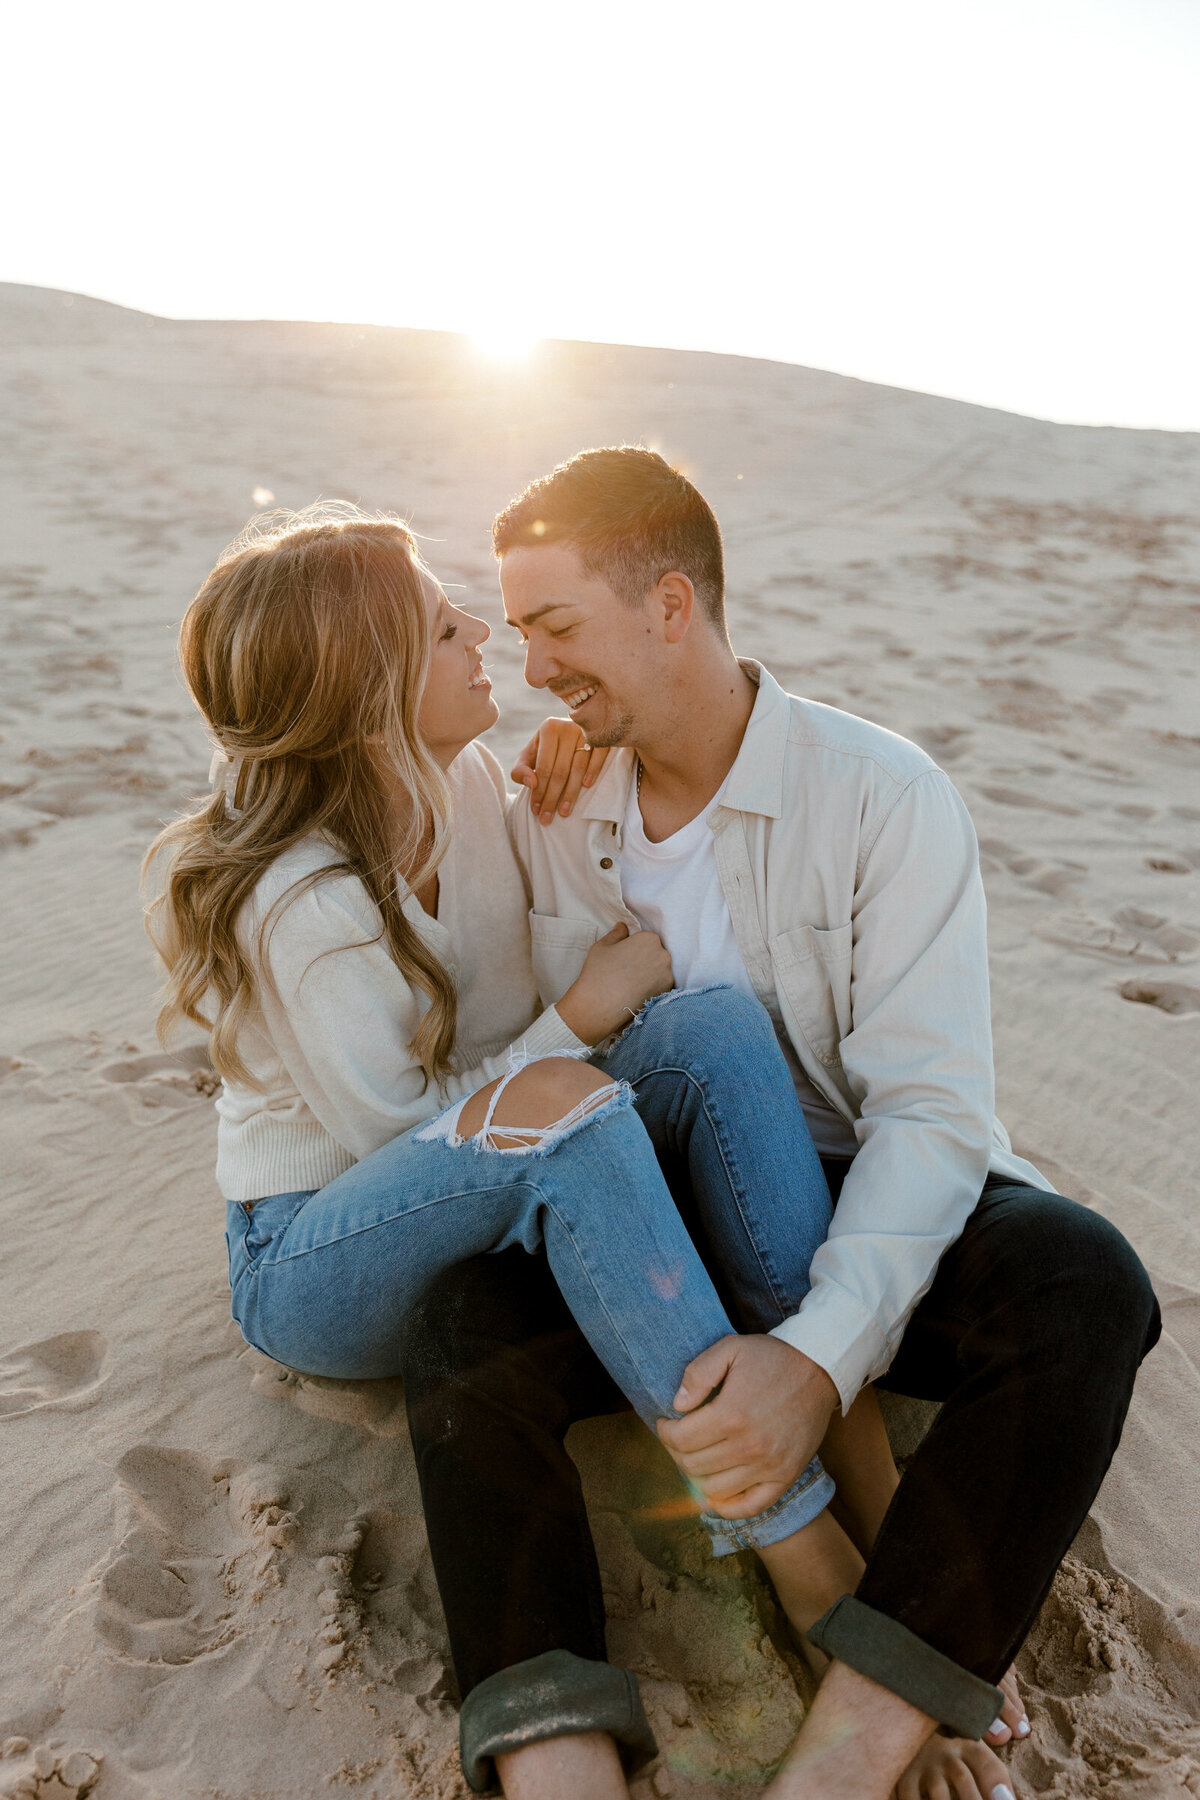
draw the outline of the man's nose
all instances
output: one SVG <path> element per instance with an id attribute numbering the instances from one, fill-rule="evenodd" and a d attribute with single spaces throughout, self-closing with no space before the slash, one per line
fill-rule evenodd
<path id="1" fill-rule="evenodd" d="M 528 685 L 536 689 L 544 688 L 557 672 L 557 665 L 552 657 L 531 639 L 526 643 L 525 660 L 525 679 Z"/>

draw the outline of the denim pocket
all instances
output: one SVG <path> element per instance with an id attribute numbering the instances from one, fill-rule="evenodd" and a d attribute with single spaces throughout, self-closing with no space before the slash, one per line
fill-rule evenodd
<path id="1" fill-rule="evenodd" d="M 247 1267 L 252 1270 L 257 1266 L 265 1250 L 285 1231 L 301 1208 L 316 1190 L 306 1190 L 272 1196 L 252 1203 L 242 1203 L 238 1208 L 246 1217 L 246 1227 L 242 1243 Z"/>

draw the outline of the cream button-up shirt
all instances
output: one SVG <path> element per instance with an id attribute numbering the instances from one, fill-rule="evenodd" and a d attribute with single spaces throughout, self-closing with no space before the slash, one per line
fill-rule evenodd
<path id="1" fill-rule="evenodd" d="M 759 664 L 742 661 L 759 694 L 721 800 L 708 813 L 721 883 L 742 957 L 758 998 L 787 1032 L 801 1066 L 819 1093 L 849 1122 L 857 1142 L 827 1240 L 813 1260 L 811 1289 L 798 1312 L 774 1331 L 828 1371 L 847 1410 L 863 1384 L 887 1369 L 915 1307 L 975 1206 L 988 1169 L 1048 1188 L 1038 1170 L 1017 1156 L 995 1114 L 984 898 L 975 835 L 966 807 L 948 778 L 919 747 L 881 727 L 836 709 L 787 694 Z M 622 827 L 636 762 L 632 750 L 619 750 L 569 818 L 544 829 L 531 818 L 527 789 L 510 811 L 510 830 L 531 885 L 534 972 L 543 1005 L 552 1005 L 578 976 L 589 947 L 619 920 L 638 928 L 622 897 L 619 869 Z"/>

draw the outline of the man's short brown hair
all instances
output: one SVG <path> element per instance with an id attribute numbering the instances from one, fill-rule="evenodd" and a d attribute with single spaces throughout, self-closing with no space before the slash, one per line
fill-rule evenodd
<path id="1" fill-rule="evenodd" d="M 657 453 L 635 445 L 585 450 L 530 485 L 495 518 L 492 530 L 494 551 L 498 559 L 512 548 L 564 544 L 576 549 L 586 570 L 603 578 L 617 595 L 631 606 L 642 600 L 665 574 L 675 570 L 688 576 L 709 622 L 725 633 L 723 548 L 719 526 L 712 509 L 689 480 Z"/>

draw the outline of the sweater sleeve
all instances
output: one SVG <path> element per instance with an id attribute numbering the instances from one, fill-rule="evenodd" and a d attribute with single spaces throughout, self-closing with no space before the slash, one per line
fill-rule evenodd
<path id="1" fill-rule="evenodd" d="M 267 980 L 260 982 L 263 1021 L 299 1094 L 328 1133 L 357 1160 L 521 1063 L 550 1055 L 583 1056 L 590 1049 L 573 1034 L 552 1006 L 507 1048 L 473 1067 L 431 1083 L 411 1050 L 411 1039 L 428 1005 L 424 995 L 408 983 L 391 958 L 374 920 L 358 883 L 333 877 L 316 883 L 283 906 L 268 933 L 265 950 Z"/>

